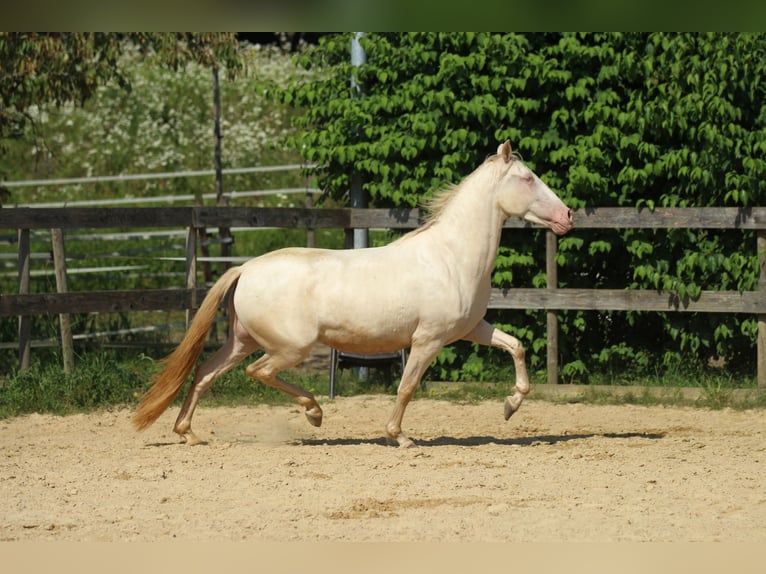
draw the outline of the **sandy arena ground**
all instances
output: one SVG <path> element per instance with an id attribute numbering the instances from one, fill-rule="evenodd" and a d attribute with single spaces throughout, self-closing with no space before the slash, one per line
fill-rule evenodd
<path id="1" fill-rule="evenodd" d="M 725 541 L 766 542 L 766 423 L 764 412 L 655 407 L 564 405 L 529 399 L 510 421 L 503 421 L 501 401 L 464 405 L 418 398 L 407 409 L 403 427 L 420 447 L 402 450 L 385 444 L 382 431 L 395 399 L 388 395 L 321 400 L 325 413 L 323 428 L 310 427 L 297 405 L 209 408 L 202 402 L 193 427 L 209 444 L 190 448 L 179 443 L 170 429 L 178 410 L 172 409 L 141 435 L 131 430 L 129 410 L 63 417 L 35 415 L 0 421 L 0 540 L 127 541 L 199 540 L 212 541 Z"/>

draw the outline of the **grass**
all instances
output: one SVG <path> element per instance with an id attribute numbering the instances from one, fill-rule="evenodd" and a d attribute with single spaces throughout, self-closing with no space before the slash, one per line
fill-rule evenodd
<path id="1" fill-rule="evenodd" d="M 59 360 L 37 361 L 28 370 L 13 372 L 0 382 L 0 419 L 36 412 L 61 415 L 104 409 L 134 406 L 160 367 L 159 361 L 144 354 L 121 357 L 103 350 L 80 357 L 74 373 L 63 375 Z M 752 381 L 740 385 L 729 375 L 720 373 L 692 374 L 683 379 L 676 373 L 662 385 L 656 380 L 648 380 L 639 386 L 563 385 L 548 387 L 541 376 L 533 380 L 532 400 L 546 400 L 566 404 L 577 403 L 618 405 L 622 404 L 680 406 L 716 409 L 727 408 L 743 409 L 766 408 L 766 392 L 757 388 Z M 239 367 L 217 380 L 203 399 L 204 404 L 210 406 L 233 406 L 247 404 L 284 404 L 292 400 L 284 393 L 261 384 L 255 384 L 244 374 L 244 369 Z M 512 378 L 503 382 L 427 383 L 417 390 L 416 398 L 429 398 L 469 404 L 487 400 L 501 400 L 513 391 Z M 397 378 L 394 372 L 392 385 L 380 372 L 372 370 L 367 381 L 359 381 L 351 371 L 342 371 L 337 384 L 339 395 L 346 396 L 365 394 L 395 394 Z M 327 372 L 285 372 L 284 379 L 320 396 L 329 395 L 329 367 Z M 183 400 L 183 390 L 177 401 Z"/>
<path id="2" fill-rule="evenodd" d="M 137 391 L 142 388 L 146 376 L 155 369 L 150 359 L 142 359 L 132 362 L 114 362 L 103 354 L 81 362 L 72 374 L 66 375 L 58 363 L 35 363 L 31 368 L 13 373 L 0 384 L 0 418 L 35 412 L 42 412 L 62 415 L 133 403 Z"/>
<path id="3" fill-rule="evenodd" d="M 78 358 L 76 367 L 71 374 L 64 374 L 56 352 L 46 352 L 44 361 L 36 360 L 28 370 L 12 372 L 0 381 L 0 419 L 37 412 L 61 415 L 127 406 L 132 408 L 151 384 L 152 378 L 161 368 L 159 361 L 147 355 L 119 356 L 119 353 L 103 351 L 91 353 Z M 247 377 L 242 367 L 237 367 L 217 380 L 203 398 L 204 404 L 212 406 L 231 406 L 245 404 L 276 404 L 289 403 L 292 399 L 280 391 L 253 381 Z M 393 388 L 374 372 L 366 383 L 358 382 L 348 371 L 342 371 L 337 384 L 345 396 L 366 393 L 393 393 Z M 329 368 L 327 373 L 282 373 L 283 379 L 320 396 L 329 394 Z M 175 403 L 180 403 L 184 394 L 183 389 Z"/>

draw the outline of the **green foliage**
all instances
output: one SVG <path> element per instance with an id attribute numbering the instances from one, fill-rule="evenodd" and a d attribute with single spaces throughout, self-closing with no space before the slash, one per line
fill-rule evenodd
<path id="1" fill-rule="evenodd" d="M 95 93 L 98 87 L 112 80 L 123 89 L 131 88 L 130 78 L 118 64 L 126 45 L 135 46 L 145 55 L 151 55 L 164 65 L 176 70 L 193 61 L 209 67 L 224 65 L 232 78 L 242 66 L 237 47 L 236 37 L 231 33 L 59 33 L 32 33 L 2 32 L 0 36 L 0 68 L 4 71 L 0 76 L 0 138 L 18 135 L 33 118 L 29 112 L 34 108 L 48 104 L 59 105 L 70 103 L 81 105 Z"/>
<path id="2" fill-rule="evenodd" d="M 62 415 L 108 408 L 133 408 L 141 395 L 150 385 L 160 366 L 155 360 L 144 355 L 127 357 L 111 352 L 88 354 L 78 361 L 75 371 L 68 376 L 61 373 L 59 356 L 47 361 L 35 360 L 31 368 L 21 372 L 14 372 L 0 381 L 0 419 L 38 412 Z M 751 380 L 745 387 L 745 394 L 736 395 L 735 391 L 742 391 L 742 385 L 730 376 L 701 372 L 697 374 L 693 385 L 689 382 L 689 372 L 670 369 L 670 375 L 642 378 L 626 383 L 644 385 L 644 390 L 638 393 L 609 391 L 605 387 L 559 401 L 604 404 L 686 404 L 710 408 L 763 408 L 766 404 L 766 394 L 756 391 Z M 216 381 L 201 401 L 204 406 L 255 404 L 283 404 L 293 402 L 288 395 L 265 385 L 253 382 L 244 372 L 244 368 L 237 367 Z M 474 402 L 484 400 L 500 400 L 514 391 L 508 379 L 501 383 L 483 382 L 448 384 L 429 383 L 426 392 L 418 388 L 418 395 L 461 402 Z M 393 393 L 397 385 L 389 383 L 381 372 L 372 370 L 368 381 L 361 382 L 347 371 L 341 373 L 339 388 L 343 396 L 376 393 Z M 285 379 L 320 396 L 326 395 L 329 387 L 327 374 L 285 373 Z M 685 399 L 679 387 L 698 386 L 702 391 L 696 399 Z M 532 400 L 545 396 L 545 390 L 538 390 L 529 395 Z M 188 387 L 182 390 L 174 404 L 182 402 Z"/>
<path id="3" fill-rule="evenodd" d="M 129 92 L 113 81 L 97 86 L 82 107 L 72 102 L 40 105 L 26 111 L 34 123 L 27 123 L 15 139 L 6 141 L 5 153 L 0 155 L 0 179 L 19 180 L 213 169 L 214 152 L 212 97 L 212 75 L 209 68 L 197 62 L 188 62 L 180 72 L 160 65 L 133 44 L 125 43 L 116 65 L 117 71 L 131 87 Z M 222 163 L 224 168 L 299 162 L 299 155 L 276 149 L 275 142 L 289 134 L 289 109 L 267 99 L 266 91 L 301 77 L 301 71 L 290 65 L 290 58 L 276 49 L 250 46 L 238 52 L 239 70 L 235 79 L 221 82 Z M 122 197 L 152 197 L 179 194 L 200 194 L 213 191 L 213 179 L 206 177 L 146 180 L 69 185 L 64 187 L 12 188 L 10 203 L 24 203 Z M 302 186 L 306 181 L 296 172 L 286 181 L 284 172 L 225 176 L 225 191 Z"/>
<path id="4" fill-rule="evenodd" d="M 368 63 L 353 69 L 349 61 L 350 34 L 327 36 L 316 49 L 297 58 L 300 65 L 325 71 L 318 80 L 290 85 L 279 96 L 297 108 L 300 133 L 287 141 L 318 166 L 315 172 L 328 197 L 343 202 L 353 172 L 359 173 L 373 206 L 415 206 L 433 191 L 466 175 L 507 137 L 541 178 L 573 208 L 615 206 L 651 209 L 662 207 L 763 205 L 766 190 L 766 35 L 750 33 L 546 33 L 542 34 L 440 33 L 385 33 L 362 37 Z M 756 285 L 755 238 L 751 232 L 682 229 L 660 230 L 625 229 L 621 230 L 575 230 L 559 241 L 559 284 L 567 287 L 652 289 L 694 299 L 705 289 L 754 289 Z M 754 318 L 736 315 L 699 315 L 626 312 L 567 312 L 561 314 L 561 366 L 565 377 L 575 382 L 600 369 L 641 369 L 650 360 L 669 365 L 684 361 L 703 364 L 712 357 L 725 357 L 734 368 L 754 369 Z M 505 232 L 493 277 L 495 286 L 544 286 L 544 250 L 539 233 Z M 544 365 L 544 313 L 490 313 L 492 319 L 521 338 L 530 350 L 532 368 Z M 464 349 L 454 357 L 446 350 L 435 365 L 446 378 L 460 377 L 460 365 L 472 365 L 475 352 L 491 358 L 496 352 Z"/>
<path id="5" fill-rule="evenodd" d="M 36 412 L 45 412 L 62 415 L 102 408 L 133 406 L 149 387 L 160 366 L 156 359 L 143 354 L 129 358 L 113 351 L 90 353 L 79 358 L 75 369 L 70 375 L 62 374 L 60 366 L 60 357 L 56 355 L 45 361 L 35 360 L 30 368 L 23 371 L 14 371 L 4 380 L 0 381 L 0 418 Z M 224 405 L 248 403 L 284 403 L 291 400 L 289 396 L 277 390 L 255 382 L 244 374 L 244 368 L 240 367 L 220 378 L 205 396 L 205 405 Z M 306 376 L 299 384 L 310 386 L 311 378 Z M 176 405 L 184 400 L 185 388 L 176 400 Z M 321 390 L 326 391 L 326 383 Z"/>
<path id="6" fill-rule="evenodd" d="M 298 55 L 293 65 L 280 55 L 260 52 L 231 53 L 226 35 L 127 35 L 98 34 L 0 35 L 0 61 L 6 73 L 0 82 L 4 135 L 13 135 L 0 159 L 0 179 L 58 177 L 211 167 L 213 152 L 209 47 L 219 41 L 218 62 L 237 79 L 222 83 L 225 167 L 256 163 L 264 157 L 304 158 L 318 166 L 312 173 L 331 201 L 344 202 L 352 172 L 360 173 L 373 206 L 415 206 L 433 191 L 462 178 L 508 137 L 532 168 L 573 208 L 615 206 L 654 209 L 658 207 L 763 205 L 766 188 L 765 34 L 588 33 L 584 34 L 388 33 L 363 37 L 368 64 L 352 69 L 349 59 L 350 34 L 328 35 L 315 50 Z M 558 242 L 559 285 L 563 287 L 653 289 L 693 299 L 706 289 L 749 290 L 757 288 L 753 232 L 681 229 L 574 230 Z M 565 380 L 584 383 L 605 376 L 620 381 L 651 366 L 706 365 L 709 358 L 722 357 L 732 370 L 753 371 L 757 322 L 747 315 L 569 311 L 560 313 L 560 367 Z M 543 235 L 540 231 L 505 230 L 493 277 L 495 287 L 541 287 L 546 284 Z M 446 379 L 507 377 L 510 366 L 506 352 L 460 344 L 440 355 L 429 377 Z M 19 202 L 208 191 L 211 181 L 195 183 L 169 181 L 47 191 L 42 189 L 13 190 L 12 199 Z M 545 367 L 545 315 L 543 311 L 491 311 L 487 318 L 523 341 L 533 376 Z M 56 337 L 55 318 L 36 318 L 34 332 Z M 280 246 L 281 234 L 260 245 L 246 244 L 242 255 Z M 239 176 L 227 181 L 227 189 L 269 184 Z M 0 322 L 5 341 L 15 339 L 15 320 Z M 267 141 L 284 137 L 290 150 L 270 150 Z M 33 289 L 53 291 L 50 285 L 33 285 Z M 72 255 L 80 256 L 79 247 L 67 245 Z M 294 113 L 295 128 L 285 125 Z"/>
<path id="7" fill-rule="evenodd" d="M 133 403 L 145 380 L 155 367 L 151 360 L 140 359 L 130 362 L 115 361 L 106 355 L 90 355 L 86 361 L 81 362 L 72 374 L 67 375 L 62 373 L 59 362 L 35 363 L 28 369 L 14 373 L 0 384 L 0 418 L 35 412 L 49 412 L 55 414 L 64 414 Z"/>
<path id="8" fill-rule="evenodd" d="M 190 60 L 177 73 L 129 42 L 122 46 L 115 73 L 123 75 L 132 88 L 129 93 L 113 81 L 98 85 L 83 106 L 71 103 L 38 105 L 27 110 L 34 123 L 27 123 L 14 139 L 5 141 L 5 152 L 0 154 L 0 181 L 212 169 L 214 153 L 212 101 L 212 76 L 209 67 Z M 289 108 L 266 98 L 266 91 L 305 75 L 291 64 L 290 55 L 269 47 L 243 46 L 238 56 L 242 66 L 233 80 L 221 73 L 223 160 L 224 168 L 299 163 L 300 155 L 278 149 L 273 143 L 289 134 Z M 124 238 L 102 237 L 126 230 L 102 229 L 97 240 L 88 229 L 65 231 L 69 291 L 116 289 L 154 289 L 185 286 L 184 262 L 167 260 L 185 256 L 184 237 L 158 237 L 145 230 Z M 9 204 L 168 196 L 214 192 L 213 176 L 207 177 L 144 180 L 11 188 Z M 84 314 L 71 316 L 75 335 L 184 321 L 183 313 Z M 233 256 L 253 256 L 287 245 L 306 245 L 306 230 L 270 230 L 236 231 Z M 56 292 L 49 230 L 31 230 L 32 266 L 31 293 Z M 307 180 L 297 171 L 224 176 L 224 192 L 258 189 L 303 188 Z M 15 293 L 18 288 L 17 266 L 12 257 L 18 249 L 16 231 L 0 230 L 0 250 L 4 256 L 0 266 L 0 293 Z M 233 199 L 236 206 L 304 206 L 303 195 L 280 195 Z M 103 337 L 87 342 L 75 341 L 76 352 L 92 352 L 102 344 L 133 344 L 151 339 L 155 334 L 140 334 Z M 58 339 L 58 316 L 32 317 L 32 339 Z M 316 230 L 317 246 L 340 247 L 343 241 L 343 230 Z M 0 340 L 7 343 L 18 339 L 17 317 L 0 318 Z M 9 373 L 18 362 L 15 349 L 0 350 L 0 373 Z M 128 271 L 80 273 L 82 268 L 126 266 Z M 44 348 L 35 348 L 31 355 L 56 361 Z M 178 329 L 156 335 L 178 341 Z M 205 280 L 205 265 L 200 265 L 198 280 Z M 219 255 L 214 236 L 210 255 Z"/>

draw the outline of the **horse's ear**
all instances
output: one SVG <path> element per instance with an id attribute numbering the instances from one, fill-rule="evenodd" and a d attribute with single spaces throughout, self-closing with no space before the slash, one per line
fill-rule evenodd
<path id="1" fill-rule="evenodd" d="M 511 161 L 512 154 L 512 150 L 511 145 L 509 140 L 506 140 L 504 143 L 500 144 L 497 150 L 497 155 L 501 156 L 504 160 L 507 163 Z"/>

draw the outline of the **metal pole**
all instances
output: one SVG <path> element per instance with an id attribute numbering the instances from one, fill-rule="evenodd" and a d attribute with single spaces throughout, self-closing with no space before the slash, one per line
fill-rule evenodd
<path id="1" fill-rule="evenodd" d="M 351 177 L 350 196 L 350 206 L 353 208 L 368 208 L 368 203 L 367 198 L 362 185 L 362 180 L 361 176 L 358 172 L 354 172 Z M 356 32 L 353 37 L 351 43 L 351 63 L 353 67 L 358 67 L 366 63 L 366 55 L 360 43 L 360 38 L 364 36 L 364 32 Z M 355 249 L 368 247 L 369 243 L 369 236 L 368 229 L 354 229 L 353 234 L 353 246 Z M 363 93 L 354 76 L 352 74 L 351 81 L 352 97 L 363 97 Z"/>
<path id="2" fill-rule="evenodd" d="M 351 65 L 357 67 L 366 63 L 366 54 L 359 40 L 365 35 L 364 32 L 355 32 L 351 42 Z M 356 82 L 355 78 L 352 75 L 351 82 L 352 89 L 356 91 L 357 95 L 361 96 L 362 92 L 361 88 Z"/>
<path id="3" fill-rule="evenodd" d="M 315 229 L 311 226 L 307 226 L 306 233 L 306 246 L 313 249 L 316 245 L 315 234 Z M 305 195 L 305 207 L 308 209 L 312 209 L 314 206 L 313 195 L 308 190 Z M 308 188 L 308 179 L 307 181 L 307 190 Z"/>
<path id="4" fill-rule="evenodd" d="M 350 207 L 364 209 L 368 207 L 367 197 L 363 188 L 361 174 L 354 171 L 351 178 L 350 195 Z M 355 32 L 351 42 L 351 66 L 358 67 L 366 63 L 366 55 L 360 43 L 360 38 L 364 36 L 364 32 Z M 369 244 L 369 233 L 368 229 L 353 229 L 353 249 L 367 248 Z M 356 82 L 354 75 L 352 73 L 351 80 L 352 97 L 363 97 L 363 93 L 361 87 Z M 362 366 L 355 369 L 356 373 L 358 379 L 363 382 L 367 381 L 369 374 L 369 368 Z"/>

